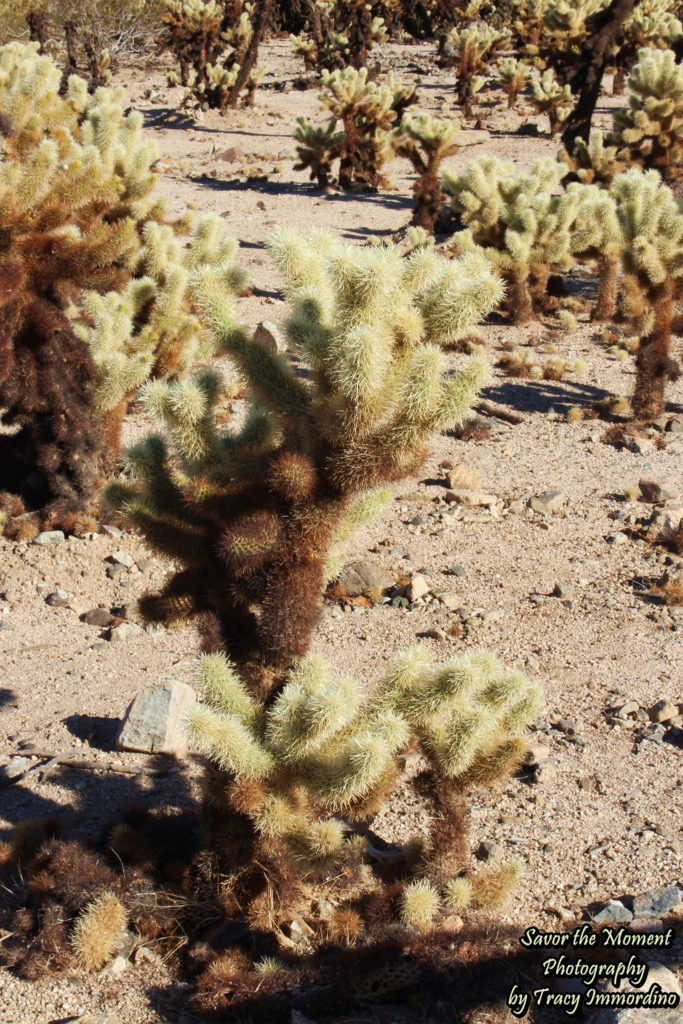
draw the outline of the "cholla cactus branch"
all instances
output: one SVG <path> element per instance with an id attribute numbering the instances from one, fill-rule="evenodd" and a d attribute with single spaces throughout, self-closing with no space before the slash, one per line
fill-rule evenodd
<path id="1" fill-rule="evenodd" d="M 441 210 L 443 199 L 439 178 L 442 160 L 459 152 L 458 135 L 461 126 L 454 121 L 436 119 L 426 115 L 412 116 L 405 114 L 399 127 L 392 132 L 391 141 L 396 153 L 410 160 L 418 176 L 413 188 L 416 206 L 413 222 L 431 235 L 434 231 L 434 226 Z"/>

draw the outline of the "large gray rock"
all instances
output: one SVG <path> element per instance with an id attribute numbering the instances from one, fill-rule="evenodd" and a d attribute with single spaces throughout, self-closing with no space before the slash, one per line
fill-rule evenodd
<path id="1" fill-rule="evenodd" d="M 613 1007 L 602 1009 L 588 1019 L 587 1024 L 683 1024 L 683 1007 L 680 1002 L 677 1006 L 669 1008 L 662 1007 L 654 1008 L 641 1007 L 619 1008 Z M 662 993 L 672 993 L 681 999 L 682 991 L 674 973 L 658 961 L 647 961 L 648 975 L 638 989 L 625 978 L 617 989 L 611 982 L 598 986 L 601 991 L 612 993 L 621 992 L 646 993 L 654 986 L 658 987 Z"/>
<path id="2" fill-rule="evenodd" d="M 383 569 L 368 559 L 364 559 L 348 564 L 343 570 L 336 582 L 345 592 L 348 597 L 359 597 L 373 591 L 383 591 L 392 585 L 393 579 Z"/>
<path id="3" fill-rule="evenodd" d="M 186 727 L 187 719 L 196 702 L 195 692 L 189 685 L 179 682 L 171 682 L 161 686 L 150 686 L 141 691 L 128 707 L 117 737 L 116 749 L 152 753 L 165 753 L 183 756 L 187 753 L 187 740 Z"/>

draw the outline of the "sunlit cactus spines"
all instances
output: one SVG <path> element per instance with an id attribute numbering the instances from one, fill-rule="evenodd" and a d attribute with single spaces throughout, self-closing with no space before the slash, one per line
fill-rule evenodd
<path id="1" fill-rule="evenodd" d="M 529 78 L 531 68 L 528 63 L 512 58 L 505 58 L 498 68 L 498 73 L 502 87 L 506 94 L 508 102 L 508 109 L 513 109 L 516 105 L 519 94 L 524 88 Z"/>
<path id="2" fill-rule="evenodd" d="M 597 301 L 592 314 L 592 320 L 612 320 L 617 308 L 617 277 L 625 242 L 623 230 L 619 218 L 615 199 L 608 191 L 592 186 L 573 183 L 568 186 L 567 192 L 570 199 L 577 198 L 578 202 L 574 216 L 570 242 L 572 253 L 581 261 L 597 264 L 599 272 L 599 284 Z"/>
<path id="3" fill-rule="evenodd" d="M 411 115 L 405 114 L 398 128 L 392 133 L 391 142 L 396 153 L 409 159 L 418 176 L 413 188 L 416 205 L 414 223 L 432 234 L 441 209 L 443 200 L 439 176 L 442 161 L 458 152 L 459 123 L 453 120 L 437 119 L 427 115 Z"/>
<path id="4" fill-rule="evenodd" d="M 563 149 L 558 157 L 569 168 L 568 181 L 575 180 L 587 185 L 594 183 L 603 186 L 609 186 L 615 175 L 624 171 L 626 161 L 616 145 L 608 144 L 602 131 L 596 129 L 591 131 L 588 142 L 579 137 L 575 140 L 570 153 Z"/>
<path id="5" fill-rule="evenodd" d="M 572 204 L 563 196 L 555 192 L 566 172 L 566 167 L 551 159 L 538 160 L 528 174 L 516 174 L 513 165 L 485 155 L 468 163 L 462 175 L 444 170 L 443 189 L 450 196 L 452 208 L 467 230 L 455 235 L 454 242 L 462 251 L 481 247 L 508 281 L 508 300 L 516 323 L 527 323 L 538 310 L 548 307 L 547 282 L 551 273 L 569 269 L 573 260 L 570 247 Z"/>
<path id="6" fill-rule="evenodd" d="M 646 420 L 662 415 L 665 408 L 665 389 L 667 381 L 676 378 L 680 371 L 671 351 L 671 336 L 675 304 L 683 293 L 683 205 L 662 182 L 657 171 L 642 172 L 635 167 L 614 179 L 610 191 L 616 203 L 618 217 L 624 240 L 622 255 L 623 276 L 622 285 L 624 311 L 635 327 L 640 339 L 636 357 L 636 382 L 631 404 L 635 418 Z"/>

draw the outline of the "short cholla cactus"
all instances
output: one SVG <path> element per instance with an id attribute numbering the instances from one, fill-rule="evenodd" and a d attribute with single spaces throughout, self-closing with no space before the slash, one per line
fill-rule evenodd
<path id="1" fill-rule="evenodd" d="M 664 413 L 665 405 L 664 393 L 667 380 L 677 377 L 680 369 L 670 353 L 672 322 L 676 303 L 683 294 L 683 205 L 662 182 L 656 171 L 643 172 L 635 168 L 615 178 L 611 188 L 624 238 L 622 287 L 624 311 L 638 331 L 640 341 L 636 356 L 636 383 L 631 405 L 636 418 L 645 420 L 655 418 Z"/>
<path id="2" fill-rule="evenodd" d="M 513 109 L 516 104 L 519 94 L 527 83 L 531 69 L 525 62 L 511 58 L 507 58 L 502 61 L 498 71 L 502 87 L 508 97 L 508 109 Z"/>
<path id="3" fill-rule="evenodd" d="M 565 149 L 560 152 L 559 158 L 570 170 L 566 180 L 577 180 L 583 184 L 589 185 L 593 183 L 605 186 L 609 186 L 615 175 L 624 172 L 626 168 L 625 163 L 615 145 L 607 145 L 603 134 L 599 129 L 592 130 L 587 144 L 580 136 L 575 140 L 570 156 Z"/>
<path id="4" fill-rule="evenodd" d="M 560 86 L 551 68 L 547 69 L 539 80 L 535 80 L 532 84 L 533 93 L 530 102 L 538 112 L 547 114 L 550 122 L 550 132 L 553 136 L 559 133 L 563 124 L 571 113 L 574 107 L 574 98 L 568 85 Z"/>
<path id="5" fill-rule="evenodd" d="M 452 120 L 440 120 L 427 115 L 410 116 L 406 114 L 392 136 L 392 144 L 397 154 L 408 158 L 419 176 L 412 190 L 416 203 L 414 223 L 431 234 L 442 207 L 443 199 L 439 176 L 442 161 L 458 152 L 459 123 Z"/>
<path id="6" fill-rule="evenodd" d="M 351 66 L 357 69 L 366 66 L 369 53 L 375 45 L 386 41 L 388 34 L 383 18 L 374 14 L 372 5 L 363 0 L 312 0 L 308 7 L 311 36 L 295 35 L 290 36 L 297 54 L 303 57 L 306 70 L 333 70 Z"/>
<path id="7" fill-rule="evenodd" d="M 658 169 L 665 179 L 675 179 L 683 175 L 683 66 L 676 63 L 675 53 L 668 50 L 641 50 L 629 82 L 631 92 L 628 109 L 616 111 L 614 117 L 614 131 L 609 141 L 615 142 L 627 164 L 637 164 L 646 169 Z"/>
<path id="8" fill-rule="evenodd" d="M 511 33 L 507 30 L 497 30 L 484 23 L 475 22 L 461 29 L 457 28 L 452 29 L 447 39 L 445 50 L 446 57 L 444 62 L 446 66 L 456 66 L 456 88 L 458 99 L 467 117 L 473 117 L 473 97 L 484 85 L 483 75 L 488 72 L 490 62 L 497 51 L 509 41 Z"/>
<path id="9" fill-rule="evenodd" d="M 72 945 L 80 963 L 85 967 L 92 970 L 99 970 L 124 943 L 127 932 L 127 912 L 117 895 L 112 892 L 105 892 L 87 905 L 76 922 L 72 938 Z"/>
<path id="10" fill-rule="evenodd" d="M 570 241 L 573 208 L 564 196 L 554 194 L 567 170 L 551 158 L 537 161 L 529 174 L 516 175 L 514 166 L 492 157 L 481 157 L 470 162 L 461 175 L 445 170 L 443 178 L 443 189 L 450 196 L 453 210 L 468 230 L 454 236 L 455 247 L 465 251 L 473 246 L 481 246 L 509 282 L 508 301 L 516 323 L 523 324 L 533 318 L 535 308 L 548 309 L 547 283 L 551 273 L 569 269 L 572 264 Z"/>
<path id="11" fill-rule="evenodd" d="M 310 383 L 303 379 L 285 356 L 272 354 L 235 324 L 230 295 L 207 274 L 204 304 L 223 348 L 252 386 L 252 405 L 241 432 L 218 433 L 212 413 L 221 385 L 213 372 L 171 387 L 157 383 L 146 386 L 146 407 L 167 420 L 178 458 L 171 462 L 165 441 L 153 435 L 127 453 L 132 482 L 113 486 L 109 499 L 139 527 L 154 546 L 179 558 L 184 564 L 159 597 L 146 601 L 146 614 L 168 622 L 201 614 L 212 645 L 227 650 L 240 666 L 248 666 L 265 691 L 280 684 L 278 674 L 304 653 L 319 613 L 327 556 L 364 491 L 405 474 L 420 463 L 427 434 L 460 418 L 482 377 L 482 363 L 476 357 L 462 374 L 446 377 L 438 344 L 460 337 L 500 301 L 502 286 L 485 259 L 475 253 L 456 263 L 422 247 L 404 259 L 394 248 L 347 249 L 322 232 L 305 238 L 284 230 L 271 243 L 271 251 L 285 275 L 293 308 L 286 331 L 292 350 L 311 367 Z"/>
<path id="12" fill-rule="evenodd" d="M 335 904 L 339 916 L 344 910 L 357 913 L 356 937 L 375 942 L 396 920 L 426 932 L 454 907 L 492 905 L 505 895 L 516 872 L 514 866 L 467 877 L 466 823 L 460 795 L 471 786 L 485 786 L 508 774 L 519 763 L 526 746 L 522 731 L 539 713 L 540 690 L 520 673 L 505 670 L 492 656 L 481 651 L 435 668 L 425 650 L 415 646 L 397 658 L 370 699 L 355 679 L 334 674 L 322 658 L 311 656 L 297 663 L 276 698 L 267 704 L 255 697 L 234 666 L 221 654 L 205 656 L 199 664 L 198 683 L 206 702 L 195 711 L 190 722 L 190 735 L 216 766 L 208 780 L 209 809 L 221 851 L 232 869 L 244 864 L 234 896 L 247 921 L 259 930 L 275 932 L 296 913 L 310 916 L 311 884 L 324 879 L 326 898 Z M 368 895 L 387 882 L 387 870 L 371 871 L 373 848 L 366 829 L 353 827 L 372 818 L 393 788 L 400 773 L 397 756 L 409 743 L 423 754 L 429 766 L 418 781 L 433 813 L 429 837 L 408 858 L 400 856 L 392 872 L 395 901 L 363 918 Z"/>
<path id="13" fill-rule="evenodd" d="M 303 117 L 299 117 L 295 137 L 301 143 L 297 148 L 300 168 L 311 167 L 311 174 L 323 188 L 328 183 L 331 164 L 337 156 L 340 160 L 338 181 L 344 189 L 357 185 L 379 188 L 386 183 L 380 169 L 390 152 L 390 130 L 407 106 L 414 102 L 416 89 L 414 84 L 405 85 L 391 73 L 380 83 L 368 81 L 368 70 L 348 68 L 343 71 L 323 71 L 322 80 L 326 91 L 320 94 L 321 105 L 334 116 L 326 128 L 315 128 Z M 339 121 L 343 130 L 337 134 L 334 129 Z"/>
<path id="14" fill-rule="evenodd" d="M 568 200 L 578 200 L 575 211 L 570 243 L 572 254 L 582 262 L 597 263 L 599 270 L 599 284 L 597 301 L 591 319 L 599 321 L 612 319 L 616 311 L 617 299 L 617 276 L 625 241 L 614 197 L 607 191 L 595 186 L 572 183 L 567 188 Z"/>
<path id="15" fill-rule="evenodd" d="M 624 41 L 616 57 L 616 70 L 613 87 L 613 95 L 619 95 L 623 92 L 626 74 L 636 62 L 640 49 L 672 49 L 683 40 L 683 26 L 676 15 L 677 5 L 674 0 L 639 0 L 624 26 Z"/>
<path id="16" fill-rule="evenodd" d="M 244 105 L 252 105 L 255 90 L 264 69 L 255 70 L 259 45 L 263 36 L 272 0 L 258 0 L 253 4 L 221 4 L 214 0 L 163 0 L 162 27 L 159 43 L 173 52 L 180 66 L 180 74 L 172 73 L 169 77 L 169 84 L 181 84 L 187 87 L 186 99 L 192 98 L 204 108 L 223 109 L 236 106 L 244 90 Z"/>

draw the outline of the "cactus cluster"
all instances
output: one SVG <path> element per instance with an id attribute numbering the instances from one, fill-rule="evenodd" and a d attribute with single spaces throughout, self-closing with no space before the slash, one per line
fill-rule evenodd
<path id="1" fill-rule="evenodd" d="M 466 230 L 453 236 L 456 247 L 465 250 L 481 246 L 509 283 L 507 299 L 516 323 L 526 323 L 541 309 L 548 308 L 547 283 L 551 274 L 567 270 L 573 264 L 569 242 L 574 210 L 562 194 L 555 194 L 566 172 L 560 163 L 548 158 L 537 161 L 528 174 L 516 174 L 512 164 L 484 156 L 468 163 L 462 175 L 446 170 L 443 177 L 443 189 L 450 197 L 451 207 Z"/>
<path id="2" fill-rule="evenodd" d="M 308 33 L 290 36 L 295 52 L 303 58 L 306 70 L 340 70 L 348 66 L 359 69 L 367 65 L 368 55 L 374 46 L 389 38 L 384 19 L 375 13 L 375 8 L 365 0 L 309 0 L 307 7 Z"/>
<path id="3" fill-rule="evenodd" d="M 676 178 L 683 174 L 683 66 L 677 63 L 674 52 L 670 50 L 646 50 L 639 51 L 639 59 L 628 82 L 631 92 L 627 109 L 615 111 L 613 136 L 609 141 L 614 141 L 621 151 L 620 155 L 630 164 L 659 170 L 666 179 Z"/>
<path id="4" fill-rule="evenodd" d="M 253 4 L 229 3 L 222 4 L 214 0 L 163 0 L 162 31 L 159 37 L 160 44 L 173 52 L 181 72 L 169 74 L 169 84 L 182 84 L 187 88 L 186 99 L 192 99 L 204 109 L 223 109 L 236 106 L 243 91 L 245 105 L 251 105 L 258 82 L 265 69 L 257 69 L 258 48 L 264 33 L 272 0 L 254 0 Z"/>
<path id="5" fill-rule="evenodd" d="M 328 185 L 333 162 L 339 159 L 338 182 L 343 189 L 356 186 L 376 188 L 386 184 L 381 169 L 391 150 L 391 128 L 407 107 L 415 101 L 416 86 L 412 84 L 405 85 L 390 72 L 382 82 L 369 81 L 367 68 L 323 71 L 322 79 L 325 90 L 319 96 L 323 110 L 329 111 L 332 116 L 326 128 L 312 126 L 305 117 L 299 117 L 295 137 L 297 141 L 298 169 L 310 169 L 310 176 L 322 187 Z"/>
<path id="6" fill-rule="evenodd" d="M 489 70 L 490 62 L 498 50 L 510 41 L 511 35 L 508 29 L 498 30 L 487 24 L 475 21 L 461 28 L 457 27 L 452 29 L 447 38 L 443 61 L 445 66 L 454 66 L 456 70 L 456 89 L 458 102 L 463 108 L 466 117 L 471 117 L 473 113 L 473 102 L 475 94 L 480 91 L 484 84 L 484 76 Z"/>
<path id="7" fill-rule="evenodd" d="M 119 93 L 102 88 L 89 98 L 85 81 L 72 75 L 65 98 L 58 96 L 61 74 L 51 59 L 39 55 L 37 44 L 10 44 L 0 50 L 0 101 L 5 125 L 0 141 L 0 271 L 3 315 L 0 339 L 0 403 L 3 425 L 15 431 L 3 434 L 0 479 L 2 527 L 9 534 L 28 537 L 49 526 L 73 530 L 94 514 L 98 481 L 114 469 L 118 458 L 120 425 L 127 397 L 149 375 L 173 376 L 188 365 L 200 336 L 189 281 L 204 260 L 215 265 L 236 288 L 242 284 L 231 262 L 233 248 L 225 242 L 215 218 L 203 223 L 184 261 L 172 233 L 186 224 L 162 224 L 163 207 L 153 194 L 155 146 L 143 140 L 140 114 L 124 114 Z"/>

